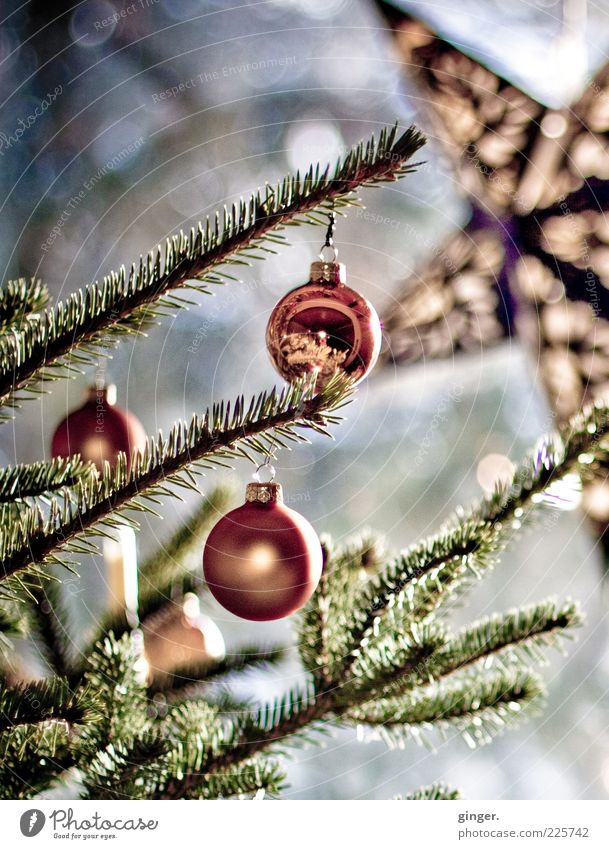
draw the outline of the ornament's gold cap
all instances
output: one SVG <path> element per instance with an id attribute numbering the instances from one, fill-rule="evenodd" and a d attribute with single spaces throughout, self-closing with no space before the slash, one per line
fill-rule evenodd
<path id="1" fill-rule="evenodd" d="M 263 483 L 248 483 L 246 487 L 246 502 L 266 503 L 273 502 L 283 502 L 283 496 L 281 484 L 273 482 L 265 482 Z"/>
<path id="2" fill-rule="evenodd" d="M 322 282 L 336 284 L 341 283 L 345 283 L 346 279 L 346 267 L 343 263 L 331 262 L 320 260 L 312 263 L 311 267 L 310 278 L 311 282 Z"/>
<path id="3" fill-rule="evenodd" d="M 104 401 L 110 406 L 115 406 L 117 399 L 117 388 L 115 384 L 106 384 L 100 381 L 87 387 L 85 397 L 87 401 L 96 401 L 100 403 Z"/>

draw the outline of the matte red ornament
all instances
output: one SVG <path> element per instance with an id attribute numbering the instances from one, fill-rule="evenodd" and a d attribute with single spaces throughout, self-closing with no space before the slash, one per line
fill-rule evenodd
<path id="1" fill-rule="evenodd" d="M 313 373 L 317 374 L 316 388 L 318 392 L 333 374 L 341 372 L 359 381 L 368 374 L 376 362 L 380 351 L 382 336 L 380 320 L 374 308 L 362 295 L 345 285 L 346 273 L 344 264 L 334 262 L 318 261 L 312 264 L 310 281 L 288 293 L 274 308 L 267 326 L 266 341 L 271 360 L 281 375 L 289 381 Z"/>
<path id="2" fill-rule="evenodd" d="M 213 595 L 224 608 L 241 618 L 254 621 L 269 621 L 289 616 L 304 605 L 316 589 L 322 573 L 322 551 L 320 542 L 312 526 L 301 514 L 285 506 L 280 483 L 248 483 L 245 503 L 222 518 L 211 531 L 206 543 L 203 556 L 203 569 L 205 578 Z"/>
<path id="3" fill-rule="evenodd" d="M 101 471 L 104 461 L 108 461 L 111 466 L 115 465 L 119 452 L 124 452 L 130 461 L 136 451 L 143 451 L 146 445 L 146 435 L 142 425 L 134 415 L 115 404 L 115 388 L 111 385 L 98 388 L 94 386 L 89 387 L 85 402 L 81 407 L 73 411 L 59 424 L 52 438 L 51 450 L 53 457 L 79 454 L 83 460 L 94 462 Z"/>

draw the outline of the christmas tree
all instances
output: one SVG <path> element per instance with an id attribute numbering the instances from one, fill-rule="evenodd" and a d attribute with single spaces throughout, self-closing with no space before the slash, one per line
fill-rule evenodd
<path id="1" fill-rule="evenodd" d="M 471 745 L 484 744 L 543 703 L 545 685 L 533 667 L 581 622 L 574 602 L 547 600 L 450 629 L 450 607 L 496 564 L 505 548 L 539 514 L 568 498 L 606 462 L 609 408 L 598 400 L 540 441 L 491 495 L 451 516 L 436 533 L 390 557 L 372 533 L 340 546 L 322 537 L 323 572 L 315 593 L 294 619 L 294 638 L 302 666 L 302 684 L 267 703 L 241 703 L 213 685 L 252 666 L 264 669 L 280 660 L 284 649 L 243 642 L 242 652 L 153 665 L 145 662 L 156 632 L 193 593 L 204 593 L 197 553 L 228 499 L 222 487 L 207 492 L 189 521 L 140 564 L 137 608 L 124 604 L 112 608 L 86 645 L 78 645 L 61 595 L 62 582 L 101 541 L 138 527 L 137 518 L 184 490 L 200 493 L 203 472 L 243 457 L 258 465 L 282 447 L 307 441 L 307 432 L 328 433 L 339 426 L 357 389 L 340 370 L 320 387 L 308 376 L 254 398 L 221 402 L 175 426 L 167 438 L 151 436 L 137 452 L 100 465 L 74 455 L 5 468 L 0 472 L 1 518 L 0 786 L 3 798 L 31 798 L 58 787 L 74 797 L 160 799 L 278 796 L 284 783 L 284 763 L 294 745 L 319 742 L 322 734 L 342 725 L 376 729 L 392 746 L 457 729 Z M 165 247 L 52 305 L 39 280 L 6 282 L 0 293 L 0 394 L 4 417 L 23 415 L 40 391 L 91 366 L 122 340 L 144 332 L 199 294 L 233 284 L 235 266 L 285 248 L 286 225 L 324 225 L 358 203 L 359 190 L 412 172 L 411 160 L 425 140 L 414 127 L 399 135 L 396 127 L 352 149 L 332 170 L 314 165 L 303 175 L 295 174 L 166 242 Z M 33 679 L 14 647 L 14 637 L 27 634 L 47 660 L 48 676 Z M 456 799 L 456 792 L 441 783 L 410 791 L 409 799 Z"/>

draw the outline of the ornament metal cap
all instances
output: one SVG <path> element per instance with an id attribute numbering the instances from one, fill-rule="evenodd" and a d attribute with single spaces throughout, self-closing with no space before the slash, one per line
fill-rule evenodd
<path id="1" fill-rule="evenodd" d="M 312 263 L 310 274 L 310 282 L 320 282 L 334 284 L 345 283 L 346 279 L 346 266 L 342 263 L 320 260 Z"/>
<path id="2" fill-rule="evenodd" d="M 88 386 L 85 393 L 85 401 L 92 401 L 105 402 L 110 406 L 115 406 L 117 399 L 117 388 L 115 384 L 106 384 L 100 381 Z"/>
<path id="3" fill-rule="evenodd" d="M 272 482 L 262 482 L 248 483 L 246 487 L 246 495 L 245 497 L 247 502 L 255 502 L 264 504 L 274 502 L 279 503 L 283 502 L 282 484 Z"/>

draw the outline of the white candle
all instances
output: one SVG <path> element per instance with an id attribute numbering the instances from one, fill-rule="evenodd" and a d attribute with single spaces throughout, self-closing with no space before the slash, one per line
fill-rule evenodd
<path id="1" fill-rule="evenodd" d="M 135 625 L 138 620 L 138 574 L 136 536 L 134 530 L 125 524 L 114 529 L 115 539 L 104 539 L 103 548 L 103 553 L 106 571 L 108 610 L 117 612 L 121 610 L 125 610 L 129 622 Z"/>

